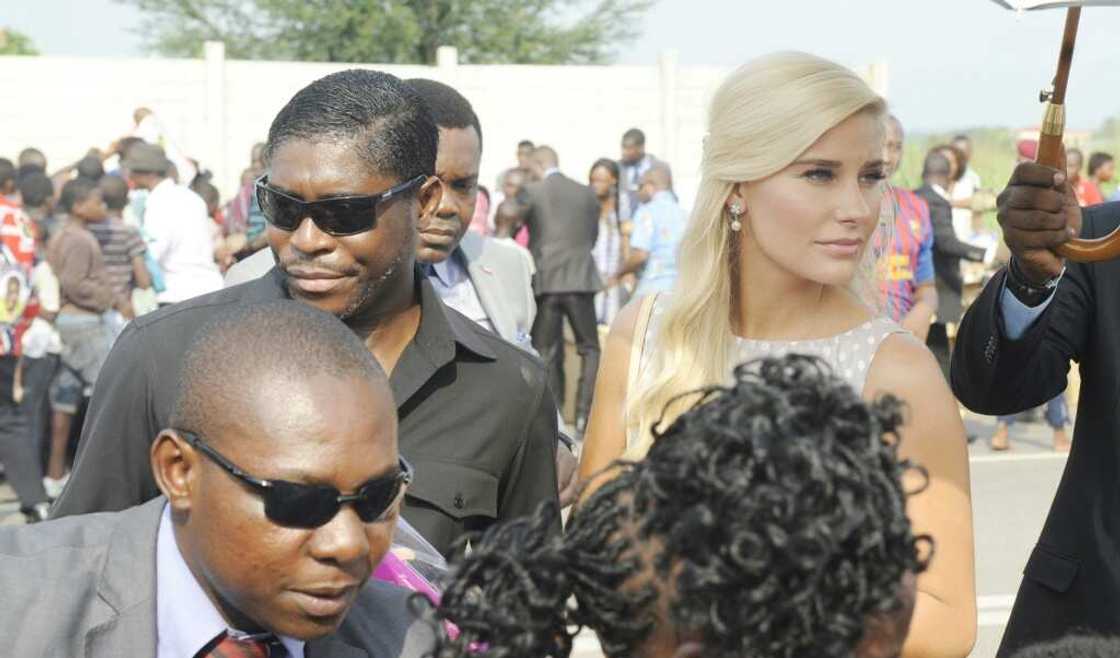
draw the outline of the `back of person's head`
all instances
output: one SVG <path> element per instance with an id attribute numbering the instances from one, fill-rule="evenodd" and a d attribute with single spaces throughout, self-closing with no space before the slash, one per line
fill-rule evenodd
<path id="1" fill-rule="evenodd" d="M 104 174 L 104 169 L 100 158 L 93 155 L 88 155 L 81 159 L 76 166 L 77 177 L 84 178 L 95 181 L 99 181 Z"/>
<path id="2" fill-rule="evenodd" d="M 1120 638 L 1074 634 L 1054 641 L 1032 645 L 1018 650 L 1011 658 L 1120 658 Z"/>
<path id="3" fill-rule="evenodd" d="M 6 158 L 0 158 L 0 194 L 6 190 L 10 191 L 16 187 L 16 168 L 14 163 L 10 160 Z"/>
<path id="4" fill-rule="evenodd" d="M 509 238 L 513 237 L 516 228 L 519 224 L 521 220 L 521 209 L 517 202 L 512 199 L 504 199 L 496 208 L 494 221 L 495 225 L 495 237 L 504 238 Z"/>
<path id="5" fill-rule="evenodd" d="M 631 128 L 624 133 L 622 139 L 622 144 L 632 144 L 636 146 L 644 146 L 646 137 L 643 131 L 637 128 Z"/>
<path id="6" fill-rule="evenodd" d="M 473 127 L 478 135 L 480 148 L 482 144 L 482 132 L 480 122 L 471 104 L 462 94 L 452 87 L 434 80 L 419 78 L 415 78 L 404 81 L 416 91 L 426 104 L 437 127 L 444 129 L 460 129 Z"/>
<path id="7" fill-rule="evenodd" d="M 671 171 L 668 166 L 663 163 L 659 162 L 651 166 L 642 177 L 642 182 L 647 183 L 653 186 L 655 190 L 661 191 L 670 190 L 672 187 L 672 180 Z"/>
<path id="8" fill-rule="evenodd" d="M 101 190 L 107 209 L 118 213 L 124 209 L 128 204 L 129 200 L 129 189 L 127 184 L 121 177 L 114 175 L 105 175 L 98 181 L 98 185 Z"/>
<path id="9" fill-rule="evenodd" d="M 942 152 L 950 160 L 951 176 L 953 182 L 961 180 L 966 172 L 969 164 L 969 154 L 955 144 L 944 143 L 932 147 L 931 150 Z"/>
<path id="10" fill-rule="evenodd" d="M 737 368 L 730 386 L 702 390 L 700 400 L 664 430 L 643 461 L 613 465 L 616 474 L 573 511 L 563 537 L 547 532 L 556 510 L 544 507 L 535 516 L 495 527 L 471 542 L 472 553 L 454 562 L 438 613 L 458 625 L 462 634 L 437 654 L 442 658 L 466 655 L 471 645 L 488 645 L 488 655 L 516 658 L 569 656 L 575 627 L 593 628 L 607 657 L 673 655 L 679 641 L 697 642 L 700 656 L 765 658 L 895 656 L 906 634 L 914 600 L 913 577 L 926 563 L 908 520 L 902 476 L 911 466 L 898 458 L 902 403 L 889 396 L 869 404 L 816 358 L 793 356 L 754 362 Z"/>
<path id="11" fill-rule="evenodd" d="M 40 171 L 33 171 L 18 178 L 18 187 L 24 207 L 29 208 L 42 208 L 48 206 L 54 195 L 54 186 L 49 176 Z"/>
<path id="12" fill-rule="evenodd" d="M 120 139 L 116 146 L 116 152 L 119 157 L 123 159 L 127 158 L 130 149 L 138 144 L 146 143 L 142 138 L 133 136 L 128 136 Z"/>
<path id="13" fill-rule="evenodd" d="M 931 150 L 927 154 L 923 163 L 922 176 L 924 180 L 943 179 L 948 179 L 951 173 L 952 166 L 948 158 L 941 150 Z"/>
<path id="14" fill-rule="evenodd" d="M 537 165 L 543 169 L 554 168 L 559 166 L 559 162 L 558 155 L 555 149 L 546 145 L 535 147 L 533 158 Z"/>
<path id="15" fill-rule="evenodd" d="M 761 181 L 787 168 L 829 131 L 856 115 L 864 112 L 879 122 L 887 115 L 885 101 L 851 70 L 825 59 L 801 52 L 782 52 L 758 58 L 734 71 L 715 92 L 708 115 L 708 131 L 704 140 L 700 184 L 688 224 L 678 249 L 678 294 L 671 295 L 661 322 L 658 344 L 646 377 L 630 398 L 627 414 L 644 431 L 660 416 L 668 403 L 683 392 L 726 381 L 734 341 L 729 309 L 733 308 L 734 264 L 739 257 L 739 235 L 730 229 L 732 219 L 727 207 L 730 196 L 739 184 Z M 868 248 L 850 287 L 867 301 L 878 296 L 876 250 Z M 687 401 L 678 400 L 678 411 Z M 667 420 L 676 415 L 671 408 Z"/>
<path id="16" fill-rule="evenodd" d="M 1097 151 L 1090 155 L 1088 167 L 1088 172 L 1089 176 L 1095 176 L 1100 169 L 1114 160 L 1113 156 L 1109 153 Z"/>
<path id="17" fill-rule="evenodd" d="M 47 167 L 47 160 L 45 155 L 38 149 L 32 147 L 28 147 L 21 151 L 17 160 L 18 166 L 22 171 L 25 167 L 27 170 L 36 169 L 45 172 Z"/>
<path id="18" fill-rule="evenodd" d="M 430 112 L 415 90 L 394 76 L 383 72 L 360 69 L 351 69 L 330 74 L 313 82 L 297 92 L 279 112 L 270 127 L 265 154 L 266 161 L 283 145 L 293 140 L 318 141 L 352 141 L 358 154 L 373 173 L 391 176 L 405 181 L 420 175 L 434 176 L 438 139 L 438 133 Z"/>
<path id="19" fill-rule="evenodd" d="M 190 189 L 200 196 L 206 204 L 209 211 L 212 212 L 220 205 L 220 194 L 218 189 L 210 182 L 209 178 L 197 177 L 190 186 Z"/>
<path id="20" fill-rule="evenodd" d="M 64 212 L 71 213 L 76 205 L 88 198 L 91 193 L 98 189 L 98 182 L 85 178 L 75 178 L 65 183 L 62 188 L 58 202 L 59 208 Z"/>

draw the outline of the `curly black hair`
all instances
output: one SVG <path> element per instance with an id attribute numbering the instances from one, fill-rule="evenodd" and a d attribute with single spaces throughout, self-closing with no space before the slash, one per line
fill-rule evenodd
<path id="1" fill-rule="evenodd" d="M 608 657 L 641 655 L 643 645 L 663 623 L 678 635 L 702 643 L 705 656 L 777 658 L 851 656 L 872 617 L 902 608 L 900 585 L 905 575 L 922 572 L 927 564 L 906 515 L 902 476 L 913 467 L 898 458 L 898 430 L 903 420 L 903 405 L 890 395 L 867 404 L 820 359 L 800 355 L 752 362 L 736 368 L 731 386 L 705 389 L 696 404 L 659 434 L 645 461 L 612 465 L 618 472 L 573 513 L 565 536 L 548 535 L 556 508 L 543 505 L 536 515 L 492 528 L 472 541 L 472 552 L 454 561 L 436 617 L 455 623 L 461 631 L 455 640 L 445 639 L 434 653 L 439 658 L 471 654 L 494 658 L 564 658 L 570 654 L 574 635 L 583 627 L 594 629 Z"/>

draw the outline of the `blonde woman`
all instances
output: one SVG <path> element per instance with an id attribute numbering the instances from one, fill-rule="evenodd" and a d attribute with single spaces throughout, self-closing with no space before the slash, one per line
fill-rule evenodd
<path id="1" fill-rule="evenodd" d="M 664 427 L 694 401 L 682 393 L 730 381 L 733 365 L 754 357 L 799 352 L 821 356 L 868 400 L 888 391 L 909 402 L 909 415 L 901 433 L 901 454 L 928 470 L 929 486 L 908 501 L 908 513 L 917 532 L 932 535 L 937 548 L 929 569 L 918 578 L 918 603 L 903 658 L 967 656 L 974 642 L 976 626 L 971 510 L 965 433 L 955 403 L 935 360 L 922 343 L 880 315 L 869 301 L 875 294 L 875 231 L 892 223 L 879 215 L 886 188 L 883 153 L 885 102 L 851 71 L 823 59 L 800 53 L 782 53 L 760 58 L 736 71 L 717 91 L 711 105 L 698 197 L 680 250 L 678 283 L 674 293 L 637 300 L 624 309 L 612 324 L 586 437 L 580 472 L 585 481 L 618 457 L 641 459 L 653 441 L 652 427 Z"/>

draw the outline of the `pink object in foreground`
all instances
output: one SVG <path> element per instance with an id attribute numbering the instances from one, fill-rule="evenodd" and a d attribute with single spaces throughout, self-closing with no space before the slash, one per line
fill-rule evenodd
<path id="1" fill-rule="evenodd" d="M 440 593 L 432 583 L 404 560 L 390 550 L 379 564 L 372 577 L 377 580 L 389 583 L 408 590 L 424 594 L 434 606 L 440 603 Z M 449 622 L 444 622 L 449 637 L 454 640 L 459 634 L 459 629 L 453 624 Z"/>

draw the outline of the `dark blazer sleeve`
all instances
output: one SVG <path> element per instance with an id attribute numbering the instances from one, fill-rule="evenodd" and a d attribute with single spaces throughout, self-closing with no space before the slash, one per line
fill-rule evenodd
<path id="1" fill-rule="evenodd" d="M 99 374 L 88 409 L 76 458 L 70 479 L 62 495 L 51 508 L 52 518 L 95 512 L 119 511 L 154 498 L 160 493 L 151 474 L 149 448 L 160 428 L 156 428 L 150 406 L 152 377 L 149 368 L 153 366 L 145 332 L 133 323 L 120 335 Z"/>
<path id="2" fill-rule="evenodd" d="M 952 224 L 952 208 L 946 203 L 937 203 L 923 195 L 930 208 L 930 215 L 934 238 L 934 250 L 971 261 L 982 261 L 985 254 L 984 249 L 959 240 Z"/>
<path id="3" fill-rule="evenodd" d="M 1066 389 L 1070 361 L 1080 361 L 1085 352 L 1096 309 L 1092 266 L 1071 261 L 1048 307 L 1017 341 L 1006 337 L 1000 305 L 1006 274 L 1003 270 L 988 283 L 981 295 L 964 316 L 959 329 L 951 370 L 952 389 L 959 400 L 972 411 L 988 415 L 1001 415 L 1015 413 L 1040 405 Z M 1087 208 L 1083 215 L 1083 236 L 1096 237 L 1098 232 L 1093 211 Z"/>
<path id="4" fill-rule="evenodd" d="M 551 394 L 545 381 L 542 368 L 534 388 L 536 401 L 522 431 L 522 441 L 501 483 L 498 514 L 499 522 L 532 514 L 542 502 L 550 501 L 558 505 L 558 491 L 556 467 L 556 452 L 558 440 L 557 410 Z M 554 530 L 560 532 L 560 522 L 558 517 Z"/>

